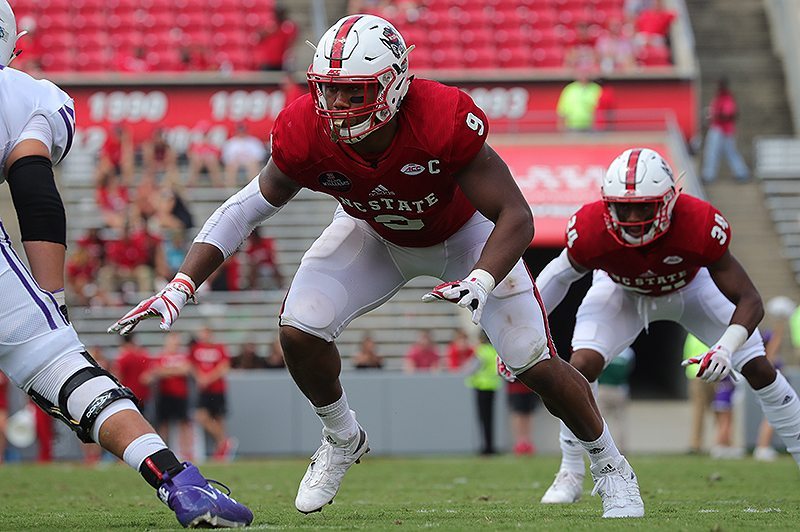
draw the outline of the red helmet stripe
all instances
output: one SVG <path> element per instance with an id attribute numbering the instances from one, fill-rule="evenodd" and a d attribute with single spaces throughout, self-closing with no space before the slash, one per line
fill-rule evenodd
<path id="1" fill-rule="evenodd" d="M 630 153 L 627 165 L 626 176 L 626 190 L 636 190 L 636 169 L 642 149 L 635 149 Z"/>
<path id="2" fill-rule="evenodd" d="M 344 21 L 337 32 L 333 42 L 330 59 L 330 68 L 341 68 L 342 66 L 344 47 L 347 37 L 351 29 L 362 16 L 360 15 L 350 17 Z"/>

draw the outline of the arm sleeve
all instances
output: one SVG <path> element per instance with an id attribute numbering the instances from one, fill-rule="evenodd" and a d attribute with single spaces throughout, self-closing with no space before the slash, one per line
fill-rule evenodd
<path id="1" fill-rule="evenodd" d="M 574 269 L 567 256 L 567 249 L 565 248 L 559 256 L 551 261 L 541 272 L 536 280 L 536 284 L 539 290 L 545 308 L 548 314 L 562 301 L 569 289 L 572 283 L 584 276 L 586 272 L 582 273 Z"/>
<path id="2" fill-rule="evenodd" d="M 210 244 L 220 249 L 225 259 L 231 256 L 256 227 L 279 211 L 281 207 L 277 207 L 268 202 L 261 192 L 259 185 L 259 178 L 257 175 L 248 185 L 232 196 L 210 216 L 193 242 Z"/>

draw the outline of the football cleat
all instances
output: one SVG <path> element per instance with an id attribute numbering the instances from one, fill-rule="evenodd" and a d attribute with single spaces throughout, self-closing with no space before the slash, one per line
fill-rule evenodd
<path id="1" fill-rule="evenodd" d="M 576 502 L 582 497 L 584 473 L 578 473 L 566 470 L 562 470 L 557 473 L 554 481 L 542 497 L 540 502 L 544 504 L 567 504 Z"/>
<path id="2" fill-rule="evenodd" d="M 179 522 L 186 528 L 232 528 L 249 526 L 253 519 L 253 514 L 248 508 L 230 497 L 230 489 L 218 482 L 206 480 L 196 467 L 190 463 L 184 462 L 185 468 L 173 476 L 165 473 L 162 483 L 158 489 L 158 496 L 168 507 L 174 511 Z M 215 487 L 211 486 L 209 482 L 213 482 L 225 489 L 227 493 L 223 493 Z"/>
<path id="3" fill-rule="evenodd" d="M 599 494 L 603 504 L 603 518 L 625 518 L 642 517 L 644 513 L 644 506 L 640 493 L 637 478 L 632 468 L 622 455 L 610 461 L 593 464 L 590 468 L 595 484 L 592 495 Z"/>
<path id="4" fill-rule="evenodd" d="M 367 434 L 359 424 L 359 432 L 350 440 L 343 443 L 338 442 L 324 429 L 322 444 L 313 456 L 299 487 L 295 502 L 296 508 L 304 514 L 321 511 L 324 506 L 333 502 L 347 470 L 355 463 L 359 463 L 362 456 L 369 451 L 369 446 Z"/>

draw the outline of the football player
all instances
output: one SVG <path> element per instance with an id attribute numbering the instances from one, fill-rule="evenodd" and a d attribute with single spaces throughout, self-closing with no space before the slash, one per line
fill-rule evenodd
<path id="1" fill-rule="evenodd" d="M 323 441 L 300 484 L 294 505 L 303 514 L 318 511 L 333 500 L 347 470 L 369 450 L 367 434 L 357 421 L 339 381 L 341 361 L 334 341 L 352 320 L 385 302 L 410 280 L 423 274 L 453 281 L 438 285 L 422 298 L 426 301 L 448 301 L 471 310 L 473 322 L 482 326 L 507 366 L 524 382 L 539 393 L 550 411 L 566 421 L 590 453 L 606 517 L 639 517 L 645 512 L 634 473 L 615 445 L 594 402 L 586 379 L 556 355 L 537 291 L 520 257 L 533 238 L 532 214 L 505 164 L 486 142 L 489 126 L 485 115 L 464 92 L 426 79 L 413 79 L 409 72 L 409 48 L 393 25 L 376 16 L 357 14 L 340 19 L 321 37 L 307 75 L 311 93 L 294 101 L 277 118 L 272 133 L 272 157 L 258 177 L 229 199 L 205 222 L 175 279 L 153 297 L 144 301 L 109 328 L 125 335 L 144 318 L 160 317 L 162 329 L 168 329 L 199 285 L 235 251 L 255 226 L 272 216 L 303 187 L 329 194 L 340 202 L 331 223 L 304 256 L 287 295 L 280 317 L 280 338 L 290 372 L 323 424 Z"/>
<path id="2" fill-rule="evenodd" d="M 794 390 L 766 358 L 761 335 L 756 327 L 764 313 L 760 295 L 740 263 L 729 251 L 731 228 L 720 212 L 706 201 L 681 193 L 669 164 L 656 152 L 646 148 L 627 149 L 610 164 L 602 184 L 602 200 L 583 205 L 566 225 L 566 249 L 543 269 L 536 280 L 546 309 L 553 309 L 561 302 L 571 284 L 593 269 L 593 281 L 579 308 L 573 334 L 571 363 L 593 384 L 612 358 L 625 350 L 652 321 L 663 320 L 678 322 L 710 348 L 703 356 L 688 359 L 684 364 L 699 364 L 698 378 L 715 383 L 735 371 L 741 373 L 760 401 L 763 411 L 795 459 L 800 462 L 800 404 Z M 571 430 L 562 424 L 560 438 L 563 462 L 555 480 L 540 501 L 544 503 L 571 503 L 580 499 L 584 474 L 583 452 Z"/>
<path id="3" fill-rule="evenodd" d="M 83 442 L 96 442 L 138 471 L 157 491 L 159 498 L 171 508 L 183 526 L 245 526 L 253 520 L 250 510 L 210 485 L 194 465 L 179 461 L 138 411 L 134 394 L 94 361 L 87 352 L 67 318 L 63 298 L 66 231 L 64 207 L 54 181 L 53 167 L 67 155 L 74 139 L 75 117 L 73 100 L 52 82 L 35 79 L 8 66 L 18 54 L 16 48 L 17 34 L 14 14 L 6 0 L 0 0 L 0 113 L 3 126 L 0 130 L 1 182 L 7 180 L 19 222 L 23 244 L 30 266 L 29 271 L 12 248 L 10 238 L 0 222 L 0 292 L 4 295 L 0 312 L 0 369 L 49 414 L 67 424 Z"/>

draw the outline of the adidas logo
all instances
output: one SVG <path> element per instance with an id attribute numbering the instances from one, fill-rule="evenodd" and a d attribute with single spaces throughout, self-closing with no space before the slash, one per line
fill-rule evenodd
<path id="1" fill-rule="evenodd" d="M 608 464 L 602 468 L 599 473 L 600 475 L 610 474 L 618 470 L 613 466 L 614 465 Z"/>
<path id="2" fill-rule="evenodd" d="M 601 448 L 593 448 L 589 450 L 588 449 L 588 453 L 594 455 L 594 454 L 598 454 L 604 451 L 606 449 L 603 447 L 599 447 Z"/>
<path id="3" fill-rule="evenodd" d="M 387 188 L 383 185 L 379 185 L 373 189 L 369 194 L 370 197 L 381 196 L 393 196 L 396 194 Z"/>
<path id="4" fill-rule="evenodd" d="M 325 440 L 329 443 L 333 445 L 337 445 L 339 443 L 330 435 L 326 435 Z"/>
<path id="5" fill-rule="evenodd" d="M 782 406 L 785 405 L 790 402 L 793 398 L 793 396 L 791 395 L 786 395 L 783 400 L 781 404 Z"/>

